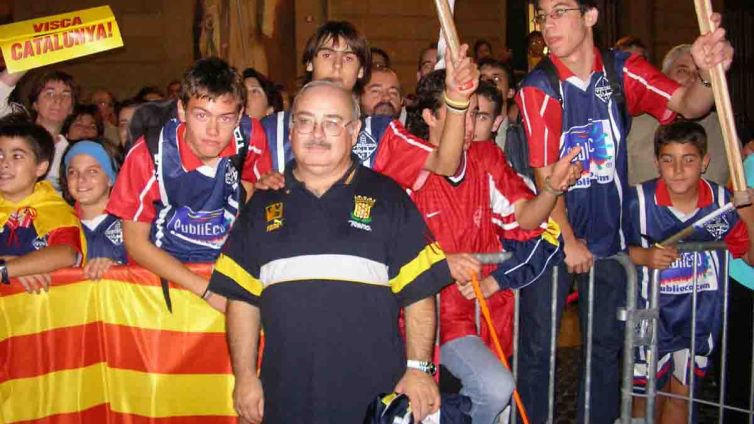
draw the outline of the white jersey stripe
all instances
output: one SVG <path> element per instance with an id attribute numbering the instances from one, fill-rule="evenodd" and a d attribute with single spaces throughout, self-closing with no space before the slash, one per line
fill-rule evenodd
<path id="1" fill-rule="evenodd" d="M 672 94 L 669 94 L 649 84 L 647 80 L 640 76 L 633 73 L 629 71 L 627 67 L 623 68 L 625 74 L 631 78 L 637 81 L 643 85 L 649 90 L 658 94 L 668 100 L 672 97 Z"/>
<path id="2" fill-rule="evenodd" d="M 260 280 L 265 287 L 278 283 L 302 280 L 332 280 L 356 282 L 383 286 L 388 287 L 389 283 L 388 269 L 386 265 L 366 258 L 349 255 L 327 254 L 319 255 L 304 255 L 274 260 L 262 266 L 260 272 Z"/>

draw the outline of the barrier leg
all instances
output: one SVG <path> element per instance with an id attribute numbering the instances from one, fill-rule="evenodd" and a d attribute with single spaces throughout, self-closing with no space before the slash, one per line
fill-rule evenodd
<path id="1" fill-rule="evenodd" d="M 559 266 L 554 266 L 552 280 L 551 302 L 550 317 L 551 315 L 550 336 L 549 368 L 548 377 L 548 423 L 554 423 L 555 396 L 555 382 L 556 360 L 557 326 L 558 323 L 557 316 L 558 288 Z"/>

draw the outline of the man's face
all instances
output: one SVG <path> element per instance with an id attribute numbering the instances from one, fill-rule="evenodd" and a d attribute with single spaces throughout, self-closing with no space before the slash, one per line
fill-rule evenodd
<path id="1" fill-rule="evenodd" d="M 180 98 L 180 94 L 182 86 L 183 85 L 179 82 L 174 82 L 167 87 L 167 97 L 171 99 L 176 99 Z"/>
<path id="2" fill-rule="evenodd" d="M 66 117 L 73 112 L 73 93 L 71 87 L 62 81 L 48 81 L 41 90 L 37 99 L 33 104 L 33 108 L 37 111 L 40 122 L 41 121 L 62 125 Z"/>
<path id="3" fill-rule="evenodd" d="M 476 52 L 476 56 L 475 59 L 477 60 L 481 60 L 479 59 L 490 57 L 492 54 L 490 46 L 486 44 L 481 44 L 478 48 Z"/>
<path id="4" fill-rule="evenodd" d="M 307 71 L 312 72 L 312 80 L 330 80 L 347 90 L 352 90 L 358 79 L 363 76 L 363 67 L 358 57 L 351 47 L 343 40 L 330 38 L 323 43 L 316 52 L 313 59 L 306 67 Z"/>
<path id="5" fill-rule="evenodd" d="M 114 104 L 113 99 L 110 94 L 106 91 L 102 90 L 98 90 L 93 93 L 92 98 L 93 103 L 97 106 L 99 112 L 103 119 L 108 120 L 114 113 Z"/>
<path id="6" fill-rule="evenodd" d="M 688 87 L 695 83 L 699 76 L 697 68 L 690 53 L 684 53 L 675 60 L 667 71 L 667 76 L 680 84 L 681 86 Z"/>
<path id="7" fill-rule="evenodd" d="M 402 103 L 402 99 L 399 81 L 397 75 L 391 71 L 378 71 L 372 72 L 370 80 L 367 84 L 360 99 L 363 112 L 366 115 L 388 115 L 397 118 L 400 114 Z"/>
<path id="8" fill-rule="evenodd" d="M 266 94 L 265 94 L 264 90 L 259 82 L 256 78 L 251 77 L 244 79 L 244 84 L 247 91 L 247 100 L 245 110 L 246 114 L 253 118 L 260 119 L 267 115 L 271 112 Z"/>
<path id="9" fill-rule="evenodd" d="M 565 11 L 559 18 L 547 16 L 546 22 L 542 24 L 542 31 L 546 45 L 555 56 L 562 58 L 566 58 L 573 54 L 578 48 L 582 47 L 591 34 L 590 29 L 596 23 L 598 15 L 597 10 L 593 8 L 582 14 L 580 10 L 564 10 L 571 9 L 580 9 L 577 0 L 540 0 L 537 13 L 551 14 L 555 15 L 559 11 Z"/>
<path id="10" fill-rule="evenodd" d="M 233 133 L 241 118 L 241 112 L 236 98 L 228 93 L 213 100 L 207 98 L 191 97 L 186 106 L 179 100 L 179 116 L 186 124 L 185 140 L 195 155 L 204 163 L 210 165 L 218 158 L 220 153 L 225 149 L 233 137 Z"/>
<path id="11" fill-rule="evenodd" d="M 419 66 L 419 70 L 417 74 L 417 80 L 421 80 L 420 79 L 433 71 L 438 59 L 437 56 L 437 49 L 428 49 L 423 53 L 421 57 Z"/>
<path id="12" fill-rule="evenodd" d="M 687 194 L 696 189 L 696 186 L 702 174 L 709 164 L 709 154 L 702 157 L 698 148 L 690 143 L 680 143 L 672 142 L 661 147 L 656 163 L 660 176 L 666 184 L 669 192 L 676 195 L 682 195 Z"/>
<path id="13" fill-rule="evenodd" d="M 22 200 L 31 194 L 37 179 L 45 173 L 49 164 L 45 161 L 38 164 L 35 154 L 25 139 L 17 137 L 0 137 L 0 194 L 5 200 L 16 203 Z"/>
<path id="14" fill-rule="evenodd" d="M 71 141 L 74 141 L 88 139 L 95 139 L 98 135 L 97 123 L 94 116 L 87 114 L 81 114 L 72 122 L 67 134 L 66 133 L 66 138 Z"/>
<path id="15" fill-rule="evenodd" d="M 496 132 L 502 121 L 503 116 L 499 115 L 495 116 L 495 104 L 485 96 L 481 95 L 482 96 L 476 96 L 478 100 L 478 108 L 475 117 L 474 132 L 473 141 L 479 141 L 490 140 L 494 131 Z"/>
<path id="16" fill-rule="evenodd" d="M 493 83 L 504 98 L 510 98 L 511 96 L 508 78 L 506 71 L 497 67 L 487 66 L 482 66 L 480 70 L 480 79 L 486 81 Z"/>
<path id="17" fill-rule="evenodd" d="M 318 172 L 336 169 L 349 162 L 352 148 L 356 140 L 360 126 L 360 121 L 352 116 L 351 102 L 346 92 L 332 87 L 320 86 L 308 89 L 299 95 L 295 103 L 292 117 L 293 121 L 290 133 L 292 149 L 298 166 L 302 167 L 310 172 Z"/>
<path id="18" fill-rule="evenodd" d="M 118 131 L 121 145 L 124 147 L 129 139 L 129 134 L 128 134 L 130 123 L 135 112 L 138 106 L 135 105 L 122 108 L 119 113 L 118 118 Z"/>

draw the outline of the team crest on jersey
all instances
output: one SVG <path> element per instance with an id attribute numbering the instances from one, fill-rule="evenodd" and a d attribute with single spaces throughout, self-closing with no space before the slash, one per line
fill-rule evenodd
<path id="1" fill-rule="evenodd" d="M 563 133 L 563 140 L 560 152 L 561 157 L 573 148 L 580 145 L 581 151 L 575 160 L 581 161 L 583 169 L 581 178 L 576 183 L 574 188 L 588 188 L 594 180 L 599 184 L 611 183 L 614 179 L 615 169 L 616 145 L 610 129 L 610 124 L 608 120 L 595 120 L 586 125 L 573 127 Z"/>
<path id="2" fill-rule="evenodd" d="M 225 175 L 224 179 L 226 184 L 235 187 L 238 181 L 238 172 L 235 167 L 230 164 L 228 164 Z"/>
<path id="3" fill-rule="evenodd" d="M 284 222 L 283 213 L 283 202 L 276 202 L 278 203 L 273 203 L 265 207 L 265 215 L 267 223 L 266 231 L 269 232 L 276 230 L 282 227 Z"/>
<path id="4" fill-rule="evenodd" d="M 365 131 L 361 131 L 358 136 L 357 141 L 355 145 L 352 150 L 359 158 L 361 162 L 366 162 L 373 154 L 376 151 L 378 144 L 372 136 L 372 135 Z"/>
<path id="5" fill-rule="evenodd" d="M 717 283 L 716 272 L 713 260 L 711 256 L 708 252 L 683 252 L 671 265 L 668 269 L 661 272 L 661 280 L 660 290 L 661 294 L 678 295 L 693 293 L 694 280 L 694 263 L 696 260 L 696 270 L 697 276 L 696 280 L 698 292 L 705 291 L 712 291 L 717 290 Z"/>
<path id="6" fill-rule="evenodd" d="M 595 90 L 594 88 L 595 96 L 598 98 L 604 103 L 608 103 L 610 98 L 612 95 L 612 89 L 608 80 L 604 76 L 600 76 L 595 85 Z"/>
<path id="7" fill-rule="evenodd" d="M 117 246 L 122 245 L 123 241 L 121 221 L 120 220 L 116 220 L 106 229 L 104 233 L 106 237 L 112 244 Z"/>
<path id="8" fill-rule="evenodd" d="M 47 247 L 48 245 L 48 239 L 47 235 L 43 235 L 34 239 L 32 242 L 32 246 L 37 250 L 40 250 Z"/>
<path id="9" fill-rule="evenodd" d="M 731 226 L 723 214 L 714 220 L 705 224 L 704 225 L 705 230 L 710 234 L 717 239 L 722 239 L 729 230 Z"/>
<path id="10" fill-rule="evenodd" d="M 371 212 L 376 200 L 366 196 L 356 195 L 354 198 L 354 208 L 350 215 L 349 223 L 352 227 L 368 231 L 372 231 L 370 224 L 372 221 Z"/>

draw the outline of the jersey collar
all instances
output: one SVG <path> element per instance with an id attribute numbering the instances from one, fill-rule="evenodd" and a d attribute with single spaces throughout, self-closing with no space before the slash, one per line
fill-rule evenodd
<path id="1" fill-rule="evenodd" d="M 204 165 L 204 164 L 193 152 L 185 139 L 186 126 L 185 122 L 181 122 L 176 130 L 176 136 L 178 140 L 178 148 L 182 165 L 187 172 L 191 172 Z M 237 153 L 236 144 L 232 138 L 231 141 L 221 152 L 219 156 L 222 158 L 229 157 Z"/>
<path id="2" fill-rule="evenodd" d="M 575 77 L 575 74 L 556 56 L 550 53 L 549 57 L 552 62 L 557 69 L 558 75 L 561 81 L 565 81 L 571 77 Z M 593 72 L 603 72 L 603 65 L 601 55 L 599 49 L 595 47 L 594 50 L 594 61 Z"/>
<path id="3" fill-rule="evenodd" d="M 712 190 L 708 183 L 703 179 L 700 178 L 698 182 L 698 193 L 697 208 L 703 208 L 709 206 L 714 202 Z M 658 206 L 669 207 L 673 206 L 667 186 L 663 179 L 658 179 L 656 188 L 655 199 Z"/>

